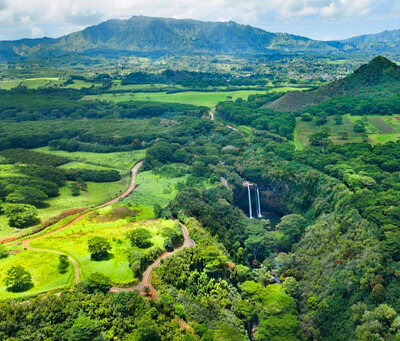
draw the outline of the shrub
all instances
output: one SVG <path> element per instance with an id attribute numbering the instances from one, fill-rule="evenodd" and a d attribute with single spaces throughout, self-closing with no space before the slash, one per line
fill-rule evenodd
<path id="1" fill-rule="evenodd" d="M 21 266 L 17 265 L 18 266 L 12 266 L 6 273 L 6 277 L 4 280 L 5 285 L 7 286 L 7 290 L 13 292 L 20 292 L 25 291 L 29 289 L 33 286 L 31 274 Z"/>
<path id="2" fill-rule="evenodd" d="M 99 237 L 97 236 L 88 240 L 88 247 L 89 251 L 91 254 L 91 258 L 94 260 L 102 260 L 106 258 L 109 254 L 110 253 L 107 252 L 111 250 L 111 246 L 109 242 L 103 237 Z"/>

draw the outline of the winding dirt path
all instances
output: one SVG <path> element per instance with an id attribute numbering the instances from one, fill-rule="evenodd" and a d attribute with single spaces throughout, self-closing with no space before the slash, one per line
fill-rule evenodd
<path id="1" fill-rule="evenodd" d="M 221 125 L 223 125 L 227 127 L 227 128 L 232 130 L 238 133 L 243 137 L 245 137 L 245 135 L 240 131 L 236 128 L 228 124 L 223 124 L 225 123 L 221 122 Z M 214 121 L 215 119 L 215 115 L 212 110 L 213 110 L 216 108 L 212 109 L 209 112 L 209 113 L 211 121 Z"/>
<path id="2" fill-rule="evenodd" d="M 157 293 L 151 282 L 151 276 L 153 269 L 157 267 L 161 264 L 161 260 L 168 257 L 177 251 L 182 249 L 191 247 L 195 246 L 195 242 L 190 238 L 188 228 L 180 222 L 184 239 L 183 245 L 175 250 L 171 252 L 167 252 L 163 253 L 160 257 L 147 268 L 143 274 L 141 282 L 134 286 L 127 288 L 111 287 L 110 292 L 114 293 L 131 291 L 138 291 L 143 294 L 145 293 L 145 289 L 147 286 L 150 290 L 150 294 L 153 299 L 157 298 Z"/>
<path id="3" fill-rule="evenodd" d="M 79 283 L 80 277 L 80 269 L 77 261 L 70 256 L 58 251 L 46 249 L 42 249 L 34 248 L 29 246 L 30 242 L 47 237 L 66 229 L 72 226 L 76 223 L 81 220 L 89 214 L 96 210 L 96 209 L 114 204 L 118 202 L 120 198 L 126 198 L 132 193 L 136 186 L 136 178 L 138 170 L 143 163 L 143 161 L 139 161 L 131 170 L 131 179 L 129 187 L 124 193 L 116 198 L 109 201 L 81 214 L 75 218 L 70 222 L 55 230 L 44 234 L 31 237 L 22 241 L 22 245 L 25 250 L 29 250 L 41 252 L 48 252 L 60 255 L 65 255 L 70 260 L 74 267 L 75 273 L 75 284 Z"/>
<path id="4" fill-rule="evenodd" d="M 209 113 L 211 121 L 214 121 L 215 117 L 214 112 L 213 114 L 212 110 L 210 110 Z"/>

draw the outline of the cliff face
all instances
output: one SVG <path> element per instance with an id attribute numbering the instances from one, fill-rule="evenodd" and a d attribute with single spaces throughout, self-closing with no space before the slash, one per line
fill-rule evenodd
<path id="1" fill-rule="evenodd" d="M 261 210 L 264 212 L 269 212 L 281 214 L 285 215 L 290 213 L 290 210 L 284 202 L 284 198 L 289 189 L 287 185 L 280 185 L 270 184 L 266 186 L 264 185 L 259 187 Z M 242 209 L 249 216 L 249 208 L 248 191 L 247 187 L 243 187 L 236 190 L 234 194 L 235 196 L 235 205 Z M 252 188 L 251 193 L 251 197 L 253 209 L 254 210 L 256 199 L 254 190 Z"/>

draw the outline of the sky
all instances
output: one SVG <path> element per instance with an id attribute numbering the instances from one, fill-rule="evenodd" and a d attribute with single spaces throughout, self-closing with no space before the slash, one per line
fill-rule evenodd
<path id="1" fill-rule="evenodd" d="M 0 40 L 11 40 L 23 38 L 58 37 L 99 23 L 108 19 L 124 19 L 136 15 L 141 15 L 179 18 L 189 18 L 210 21 L 233 21 L 258 27 L 273 32 L 285 32 L 322 40 L 336 40 L 369 33 L 377 33 L 385 30 L 400 29 L 400 0 L 145 0 L 0 0 Z"/>

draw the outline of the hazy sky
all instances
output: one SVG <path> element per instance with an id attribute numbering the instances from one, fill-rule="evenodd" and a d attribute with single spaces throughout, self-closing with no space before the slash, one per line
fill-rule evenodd
<path id="1" fill-rule="evenodd" d="M 190 18 L 215 21 L 226 21 L 233 20 L 243 24 L 248 24 L 275 32 L 286 32 L 323 40 L 345 38 L 366 33 L 375 33 L 388 29 L 400 29 L 400 0 L 0 0 L 0 40 L 39 37 L 45 36 L 56 37 L 75 31 L 111 18 L 127 18 L 133 15 L 142 15 L 181 18 Z"/>

